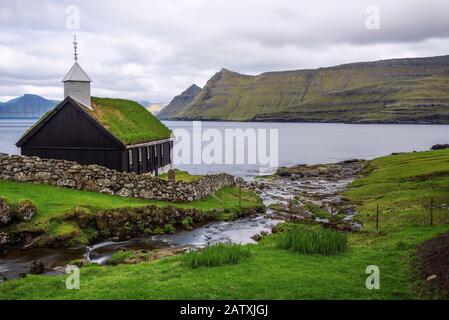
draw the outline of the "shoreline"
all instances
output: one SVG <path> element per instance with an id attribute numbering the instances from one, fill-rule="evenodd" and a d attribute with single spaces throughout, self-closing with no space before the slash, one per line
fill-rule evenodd
<path id="1" fill-rule="evenodd" d="M 449 126 L 449 123 L 420 122 L 380 122 L 376 121 L 370 122 L 358 122 L 336 121 L 311 121 L 301 120 L 299 121 L 283 119 L 257 120 L 253 119 L 249 120 L 233 120 L 200 118 L 186 119 L 179 118 L 169 119 L 157 118 L 161 121 L 186 122 L 198 121 L 205 122 L 224 122 L 247 123 L 265 123 L 282 124 L 286 123 L 291 124 L 330 124 L 353 125 L 412 125 L 429 126 L 427 125 Z"/>
<path id="2" fill-rule="evenodd" d="M 161 121 L 182 122 L 190 122 L 194 121 L 209 122 L 213 123 L 215 122 L 219 122 L 250 123 L 260 123 L 287 124 L 328 124 L 351 125 L 408 125 L 431 126 L 449 126 L 449 122 L 441 122 L 443 123 L 435 122 L 383 122 L 375 121 L 371 122 L 369 121 L 355 122 L 347 121 L 330 121 L 310 120 L 312 121 L 302 120 L 275 119 L 263 120 L 252 119 L 248 120 L 235 120 L 200 118 L 187 119 L 177 118 L 172 119 L 158 118 L 156 113 L 155 117 Z M 26 121 L 35 122 L 41 118 L 0 118 L 0 122 L 9 120 Z"/>

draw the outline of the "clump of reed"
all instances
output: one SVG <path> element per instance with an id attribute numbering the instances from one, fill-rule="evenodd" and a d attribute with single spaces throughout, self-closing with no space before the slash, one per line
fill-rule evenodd
<path id="1" fill-rule="evenodd" d="M 210 267 L 225 265 L 238 264 L 242 260 L 246 258 L 250 257 L 251 253 L 248 248 L 240 245 L 227 243 L 218 243 L 199 250 L 191 251 L 183 256 L 184 262 L 191 268 L 195 268 L 203 266 Z"/>
<path id="2" fill-rule="evenodd" d="M 304 254 L 317 254 L 330 255 L 345 251 L 348 247 L 348 243 L 346 234 L 328 229 L 316 229 L 308 230 L 301 228 L 295 228 L 288 231 L 284 236 L 280 238 L 279 246 L 284 249 L 290 250 Z"/>

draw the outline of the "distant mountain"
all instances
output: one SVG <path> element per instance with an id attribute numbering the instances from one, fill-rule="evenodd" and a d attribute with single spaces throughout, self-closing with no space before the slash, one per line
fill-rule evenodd
<path id="1" fill-rule="evenodd" d="M 179 95 L 174 98 L 170 103 L 157 114 L 158 119 L 169 119 L 173 117 L 176 117 L 178 113 L 182 112 L 185 107 L 186 106 L 195 99 L 196 96 L 201 92 L 201 88 L 194 84 L 187 89 Z"/>
<path id="2" fill-rule="evenodd" d="M 161 110 L 162 110 L 169 104 L 166 102 L 160 102 L 158 103 L 154 103 L 150 104 L 147 108 L 147 110 L 151 112 L 152 114 L 157 116 Z"/>
<path id="3" fill-rule="evenodd" d="M 256 76 L 244 75 L 224 69 L 214 75 L 200 91 L 194 89 L 191 95 L 185 92 L 178 96 L 158 115 L 163 119 L 188 120 L 276 121 L 371 123 L 449 123 L 449 55 L 438 57 L 383 60 L 382 61 L 346 64 L 334 67 L 304 70 L 264 73 Z"/>
<path id="4" fill-rule="evenodd" d="M 52 100 L 48 100 L 40 96 L 31 94 L 26 94 L 22 96 L 0 104 L 0 118 L 12 118 L 31 119 L 40 118 L 44 114 L 53 108 L 54 108 L 58 101 Z"/>
<path id="5" fill-rule="evenodd" d="M 144 100 L 140 100 L 136 102 L 138 102 L 138 103 L 146 108 L 151 105 L 151 102 Z"/>

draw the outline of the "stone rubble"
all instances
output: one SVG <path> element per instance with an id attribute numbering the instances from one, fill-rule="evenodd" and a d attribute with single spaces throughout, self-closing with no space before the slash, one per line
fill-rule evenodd
<path id="1" fill-rule="evenodd" d="M 363 228 L 356 220 L 355 206 L 340 195 L 354 179 L 362 173 L 366 166 L 366 161 L 351 160 L 335 164 L 306 166 L 302 165 L 290 168 L 281 168 L 276 175 L 265 178 L 261 178 L 240 182 L 245 187 L 252 189 L 259 194 L 268 208 L 267 215 L 288 221 L 308 221 L 347 231 L 357 231 Z"/>

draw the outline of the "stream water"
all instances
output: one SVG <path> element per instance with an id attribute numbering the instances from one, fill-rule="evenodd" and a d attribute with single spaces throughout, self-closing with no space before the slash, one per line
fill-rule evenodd
<path id="1" fill-rule="evenodd" d="M 0 272 L 9 279 L 18 277 L 21 273 L 28 273 L 32 262 L 38 260 L 44 264 L 49 274 L 57 273 L 64 270 L 55 271 L 58 266 L 66 266 L 70 261 L 83 258 L 100 265 L 105 264 L 116 251 L 121 250 L 151 250 L 169 247 L 187 247 L 200 248 L 218 242 L 228 242 L 244 244 L 257 243 L 250 237 L 263 231 L 271 232 L 272 227 L 282 220 L 273 219 L 268 216 L 259 216 L 252 218 L 246 218 L 234 221 L 226 222 L 212 222 L 190 231 L 183 231 L 172 234 L 167 234 L 148 237 L 136 238 L 120 242 L 105 241 L 91 246 L 83 246 L 72 248 L 53 249 L 47 248 L 38 248 L 25 250 L 19 249 L 10 250 L 0 255 Z"/>

